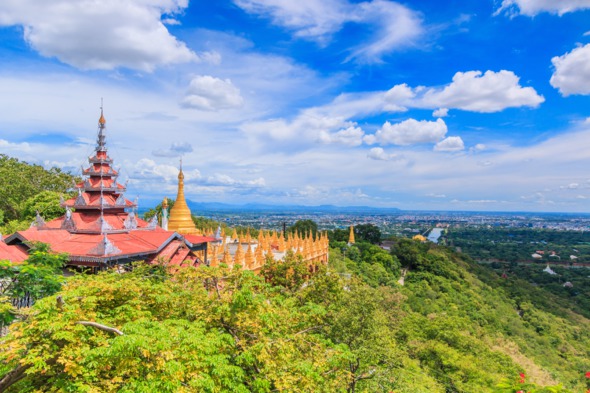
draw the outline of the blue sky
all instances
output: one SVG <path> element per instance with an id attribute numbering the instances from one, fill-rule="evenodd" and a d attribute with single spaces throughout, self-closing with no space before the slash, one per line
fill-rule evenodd
<path id="1" fill-rule="evenodd" d="M 77 173 L 93 150 L 101 96 L 104 100 L 109 150 L 129 187 L 129 197 L 149 206 L 165 196 L 174 197 L 179 159 L 183 158 L 189 200 L 243 203 L 363 205 L 431 210 L 552 211 L 588 212 L 590 201 L 590 0 L 488 0 L 398 2 L 382 0 L 244 0 L 222 1 L 152 0 L 19 0 L 0 3 L 0 152 L 47 166 L 57 166 Z"/>

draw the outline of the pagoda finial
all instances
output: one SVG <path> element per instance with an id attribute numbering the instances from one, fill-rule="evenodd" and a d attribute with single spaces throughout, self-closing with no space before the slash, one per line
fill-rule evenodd
<path id="1" fill-rule="evenodd" d="M 103 132 L 105 128 L 106 121 L 104 117 L 103 111 L 102 98 L 101 99 L 101 108 L 100 106 L 101 114 L 98 123 L 99 130 L 97 140 L 97 144 L 96 151 L 106 151 L 106 149 L 105 136 Z"/>
<path id="2" fill-rule="evenodd" d="M 103 99 L 101 96 L 101 105 L 100 109 L 101 111 L 101 115 L 99 119 L 99 125 L 100 127 L 104 127 L 106 123 L 106 121 L 104 117 L 103 110 Z"/>

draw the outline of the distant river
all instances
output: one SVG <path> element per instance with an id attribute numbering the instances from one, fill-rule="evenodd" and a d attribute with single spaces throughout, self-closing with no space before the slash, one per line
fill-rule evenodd
<path id="1" fill-rule="evenodd" d="M 443 231 L 443 229 L 441 228 L 433 228 L 428 236 L 428 240 L 435 243 L 438 243 L 438 239 L 439 239 Z"/>

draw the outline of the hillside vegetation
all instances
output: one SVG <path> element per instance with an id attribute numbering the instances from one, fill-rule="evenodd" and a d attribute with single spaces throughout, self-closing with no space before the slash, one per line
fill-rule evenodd
<path id="1" fill-rule="evenodd" d="M 63 215 L 65 211 L 59 206 L 60 197 L 66 197 L 67 191 L 72 187 L 75 177 L 57 168 L 45 169 L 39 165 L 32 165 L 14 158 L 0 154 L 0 206 L 0 232 L 5 235 L 27 228 L 35 218 L 37 210 L 45 220 L 49 220 Z"/>
<path id="2" fill-rule="evenodd" d="M 78 275 L 67 279 L 60 293 L 40 299 L 31 310 L 21 311 L 20 321 L 11 325 L 11 332 L 0 344 L 0 391 L 105 392 L 408 392 L 535 392 L 554 391 L 585 392 L 588 387 L 585 375 L 590 369 L 590 334 L 587 319 L 569 310 L 553 310 L 550 303 L 515 295 L 494 283 L 501 278 L 443 247 L 398 238 L 391 254 L 367 242 L 349 246 L 340 243 L 331 253 L 329 266 L 310 278 L 304 264 L 291 254 L 283 263 L 268 261 L 261 277 L 246 271 L 204 267 L 182 269 L 173 273 L 164 266 L 137 266 L 133 272 L 125 274 Z M 403 274 L 404 285 L 397 284 Z"/>

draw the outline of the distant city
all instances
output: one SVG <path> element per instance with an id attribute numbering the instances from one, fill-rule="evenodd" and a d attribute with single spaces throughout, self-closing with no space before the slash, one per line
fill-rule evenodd
<path id="1" fill-rule="evenodd" d="M 279 206 L 253 205 L 237 206 L 217 204 L 212 205 L 188 202 L 193 214 L 224 223 L 231 227 L 237 226 L 280 230 L 285 226 L 293 225 L 298 220 L 312 220 L 317 223 L 320 230 L 331 230 L 359 224 L 373 224 L 378 226 L 384 236 L 423 233 L 435 227 L 494 227 L 547 229 L 567 231 L 590 231 L 590 214 L 576 213 L 536 213 L 516 212 L 408 211 L 402 211 L 398 209 L 381 209 L 361 206 L 351 207 L 321 206 Z"/>

